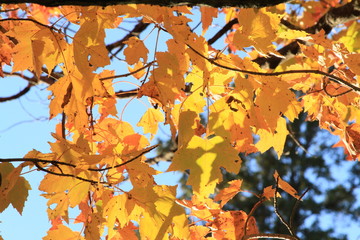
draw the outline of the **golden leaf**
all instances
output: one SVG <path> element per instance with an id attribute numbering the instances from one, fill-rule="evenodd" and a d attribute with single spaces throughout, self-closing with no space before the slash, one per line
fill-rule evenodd
<path id="1" fill-rule="evenodd" d="M 145 134 L 149 132 L 152 136 L 157 133 L 158 127 L 159 122 L 163 122 L 164 120 L 164 116 L 159 109 L 152 108 L 148 108 L 147 110 L 141 118 L 137 125 L 143 127 L 143 130 Z"/>
<path id="2" fill-rule="evenodd" d="M 216 136 L 210 139 L 204 139 L 197 136 L 193 136 L 187 145 L 182 146 L 175 154 L 173 161 L 168 170 L 169 171 L 181 171 L 190 170 L 190 175 L 187 184 L 193 186 L 194 193 L 202 197 L 206 197 L 213 192 L 217 183 L 221 181 L 222 177 L 220 168 L 222 167 L 231 172 L 238 172 L 240 167 L 241 161 L 236 150 L 229 145 L 231 144 L 221 137 L 220 136 Z"/>
<path id="3" fill-rule="evenodd" d="M 134 36 L 123 42 L 128 45 L 127 46 L 124 50 L 124 54 L 126 59 L 126 62 L 130 65 L 132 65 L 138 63 L 139 59 L 142 58 L 144 62 L 147 62 L 147 55 L 149 51 L 148 50 L 142 41 L 138 38 Z"/>

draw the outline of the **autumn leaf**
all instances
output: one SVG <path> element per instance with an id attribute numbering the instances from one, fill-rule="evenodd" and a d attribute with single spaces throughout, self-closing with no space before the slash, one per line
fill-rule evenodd
<path id="1" fill-rule="evenodd" d="M 222 177 L 220 169 L 222 167 L 231 172 L 238 172 L 241 162 L 237 152 L 230 145 L 226 140 L 219 136 L 208 139 L 204 139 L 197 136 L 193 136 L 187 145 L 185 145 L 176 152 L 173 161 L 168 170 L 169 171 L 181 171 L 190 170 L 190 175 L 187 184 L 193 186 L 194 193 L 200 196 L 205 197 L 212 193 L 217 183 L 221 181 Z"/>
<path id="2" fill-rule="evenodd" d="M 283 118 L 279 118 L 278 121 L 277 126 L 274 133 L 272 133 L 267 130 L 263 129 L 259 129 L 257 133 L 259 135 L 260 139 L 255 145 L 259 151 L 263 153 L 264 152 L 268 150 L 269 148 L 273 147 L 276 153 L 277 153 L 277 157 L 280 159 L 281 155 L 282 155 L 287 135 L 288 135 L 287 124 L 285 119 Z"/>
<path id="3" fill-rule="evenodd" d="M 51 230 L 47 232 L 47 236 L 46 236 L 42 239 L 47 240 L 61 240 L 65 239 L 70 240 L 82 240 L 86 239 L 82 237 L 79 232 L 75 232 L 69 228 L 63 225 L 58 225 L 57 229 Z"/>
<path id="4" fill-rule="evenodd" d="M 127 48 L 125 48 L 124 53 L 125 57 L 126 55 L 126 60 L 129 65 L 132 65 L 138 63 L 139 59 L 142 58 L 144 62 L 147 62 L 147 55 L 149 51 L 148 50 L 145 46 L 143 42 L 136 37 L 132 37 L 125 41 L 126 45 L 127 43 Z"/>
<path id="5" fill-rule="evenodd" d="M 348 54 L 345 59 L 345 62 L 356 75 L 360 75 L 360 64 L 358 60 L 360 56 L 360 54 Z"/>
<path id="6" fill-rule="evenodd" d="M 278 187 L 280 188 L 295 198 L 299 200 L 300 200 L 300 197 L 295 189 L 288 183 L 281 178 L 276 170 L 275 169 L 274 177 Z"/>
<path id="7" fill-rule="evenodd" d="M 200 7 L 201 15 L 202 28 L 203 28 L 202 34 L 203 34 L 207 31 L 213 20 L 213 18 L 216 18 L 218 14 L 218 10 L 216 8 L 205 6 Z"/>
<path id="8" fill-rule="evenodd" d="M 242 180 L 234 180 L 232 181 L 228 182 L 229 186 L 221 190 L 216 196 L 214 200 L 217 201 L 221 201 L 220 206 L 221 207 L 222 207 L 238 193 L 241 191 L 240 187 L 241 189 Z"/>
<path id="9" fill-rule="evenodd" d="M 21 166 L 14 168 L 12 164 L 4 162 L 5 163 L 0 163 L 0 175 L 1 179 L 0 190 L 0 212 L 3 212 L 8 206 L 10 203 L 21 215 L 23 210 L 25 202 L 28 196 L 28 191 L 31 190 L 30 185 L 26 179 L 20 175 L 22 168 Z"/>
<path id="10" fill-rule="evenodd" d="M 140 4 L 101 6 L 71 6 L 47 7 L 30 3 L 2 4 L 0 26 L 0 77 L 12 76 L 26 81 L 32 90 L 47 89 L 49 93 L 49 119 L 57 122 L 53 141 L 47 154 L 32 149 L 23 159 L 0 160 L 0 212 L 12 205 L 21 215 L 30 187 L 25 173 L 43 172 L 43 178 L 38 187 L 47 202 L 47 212 L 51 225 L 44 240 L 68 239 L 107 240 L 128 239 L 242 239 L 246 235 L 258 233 L 254 211 L 263 200 L 280 197 L 279 188 L 299 200 L 298 192 L 275 171 L 276 186 L 263 187 L 258 196 L 260 199 L 248 214 L 241 210 L 225 210 L 225 206 L 245 187 L 241 178 L 223 184 L 223 173 L 227 172 L 237 174 L 241 164 L 240 156 L 252 153 L 263 153 L 272 147 L 278 158 L 282 157 L 288 134 L 288 127 L 300 116 L 299 123 L 316 120 L 321 128 L 341 139 L 334 147 L 342 147 L 350 160 L 360 158 L 359 89 L 359 25 L 354 12 L 328 23 L 329 19 L 337 18 L 341 8 L 354 5 L 354 1 L 322 1 L 297 3 L 302 11 L 296 11 L 284 4 L 262 8 L 228 8 L 179 6 L 168 7 Z M 170 166 L 168 170 L 185 172 L 190 190 L 183 199 L 176 190 L 179 186 L 170 186 L 157 180 L 163 164 L 151 165 L 146 160 L 158 145 L 150 145 L 151 140 L 167 135 L 159 132 L 159 123 L 164 123 L 174 143 L 165 154 Z M 136 101 L 148 101 L 153 107 L 149 108 L 136 120 L 123 121 L 124 106 L 129 107 L 127 97 L 138 92 L 132 103 L 136 111 Z M 2 103 L 23 96 L 22 91 L 10 97 L 0 97 Z M 123 83 L 137 84 L 137 88 L 130 91 L 123 87 Z M 81 225 L 80 233 L 73 230 L 73 222 Z M 17 168 L 7 161 L 23 161 Z M 78 217 L 72 218 L 72 208 L 78 209 Z M 246 185 L 248 193 L 255 186 Z"/>
<path id="11" fill-rule="evenodd" d="M 236 32 L 234 36 L 234 42 L 236 47 L 240 50 L 245 47 L 254 46 L 260 51 L 265 53 L 270 50 L 275 50 L 272 46 L 272 41 L 276 36 L 276 32 L 278 28 L 280 21 L 280 16 L 269 12 L 264 9 L 262 9 L 256 12 L 252 9 L 241 9 L 238 15 L 238 20 L 241 26 Z"/>
<path id="12" fill-rule="evenodd" d="M 152 136 L 157 133 L 158 127 L 159 122 L 163 122 L 164 121 L 164 117 L 162 113 L 161 113 L 159 109 L 152 108 L 148 108 L 147 110 L 141 118 L 137 125 L 143 127 L 145 135 L 146 133 L 150 133 Z"/>
<path id="13" fill-rule="evenodd" d="M 99 67 L 103 67 L 109 64 L 110 62 L 104 41 L 105 35 L 104 27 L 101 22 L 99 22 L 97 18 L 88 18 L 81 25 L 79 31 L 75 34 L 73 42 L 75 50 L 74 53 L 74 58 L 76 65 L 80 72 L 85 74 L 94 69 L 94 70 Z"/>

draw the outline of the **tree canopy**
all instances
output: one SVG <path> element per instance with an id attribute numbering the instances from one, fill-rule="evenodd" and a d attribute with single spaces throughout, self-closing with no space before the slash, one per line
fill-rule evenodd
<path id="1" fill-rule="evenodd" d="M 360 55 L 359 32 L 360 1 L 271 1 L 187 1 L 185 6 L 182 2 L 162 1 L 40 1 L 14 1 L 2 1 L 0 12 L 0 76 L 4 78 L 19 77 L 28 83 L 27 87 L 12 96 L 0 97 L 1 104 L 20 98 L 38 84 L 46 84 L 49 92 L 49 119 L 61 119 L 52 133 L 53 140 L 50 144 L 50 152 L 41 152 L 35 149 L 18 158 L 0 158 L 0 212 L 11 205 L 21 214 L 25 205 L 30 187 L 24 172 L 35 169 L 43 174 L 43 179 L 38 187 L 48 201 L 48 217 L 52 225 L 43 240 L 70 239 L 243 239 L 274 238 L 298 240 L 299 219 L 294 219 L 311 186 L 304 177 L 302 161 L 313 161 L 314 166 L 322 159 L 309 156 L 307 150 L 315 141 L 315 132 L 321 129 L 338 138 L 339 142 L 330 147 L 342 148 L 348 161 L 358 160 L 360 152 L 359 95 Z M 157 184 L 154 178 L 160 172 L 152 167 L 161 157 L 149 156 L 162 147 L 154 141 L 163 133 L 158 129 L 165 125 L 174 146 L 166 151 L 170 157 L 162 157 L 172 162 L 166 172 L 177 171 L 185 173 L 189 193 L 183 199 L 175 186 Z M 288 156 L 292 168 L 297 169 L 288 180 L 284 168 L 272 169 L 267 174 L 272 180 L 248 181 L 251 170 L 245 158 L 256 155 L 264 170 L 273 159 L 280 162 Z M 258 210 L 271 203 L 273 213 L 284 230 L 264 233 Z M 148 106 L 136 123 L 124 120 L 125 110 L 136 99 Z M 281 199 L 294 200 L 289 220 L 285 219 L 279 203 Z M 252 193 L 245 201 L 252 205 L 242 207 L 234 202 L 239 193 Z M 334 188 L 331 197 L 336 198 L 346 193 L 347 189 Z M 69 219 L 69 208 L 78 208 L 79 214 L 74 221 Z M 123 31 L 129 26 L 133 27 L 120 37 L 114 39 L 114 31 Z M 75 223 L 84 225 L 80 233 L 71 227 Z M 137 87 L 129 89 L 118 85 L 126 82 Z M 131 189 L 122 189 L 123 182 L 130 183 Z M 141 34 L 147 28 L 153 28 L 146 37 Z M 153 41 L 146 40 L 150 35 L 155 36 Z"/>

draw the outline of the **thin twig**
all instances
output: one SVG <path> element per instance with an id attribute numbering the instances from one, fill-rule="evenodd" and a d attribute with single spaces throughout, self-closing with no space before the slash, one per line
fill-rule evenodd
<path id="1" fill-rule="evenodd" d="M 280 176 L 278 176 L 276 180 L 276 186 L 274 196 L 274 211 L 277 216 L 284 226 L 286 226 L 286 227 L 292 236 L 294 236 L 295 235 L 293 231 L 290 227 L 289 225 L 283 217 L 278 210 L 277 197 L 277 195 L 279 187 L 278 183 Z"/>
<path id="2" fill-rule="evenodd" d="M 305 195 L 310 189 L 309 186 L 301 195 L 298 200 L 297 198 L 296 201 L 292 209 L 291 216 L 290 215 L 289 225 L 292 230 L 293 228 L 293 221 L 295 214 L 296 211 L 302 199 Z"/>
<path id="3" fill-rule="evenodd" d="M 50 174 L 65 177 L 70 177 L 78 179 L 84 181 L 89 182 L 93 184 L 101 183 L 102 184 L 109 184 L 109 183 L 101 181 L 98 182 L 93 180 L 80 177 L 75 175 L 62 173 L 57 173 L 44 168 L 39 165 L 39 162 L 34 162 L 35 166 L 40 170 Z"/>
<path id="4" fill-rule="evenodd" d="M 249 213 L 246 219 L 244 226 L 244 235 L 243 240 L 247 239 L 244 237 L 246 237 L 247 229 L 248 222 L 250 218 L 254 213 L 257 208 L 267 199 L 263 197 L 252 207 L 252 208 Z M 248 236 L 250 236 L 249 234 Z"/>
<path id="5" fill-rule="evenodd" d="M 35 165 L 39 163 L 46 163 L 51 164 L 55 166 L 57 165 L 61 165 L 70 167 L 74 168 L 78 167 L 74 164 L 69 163 L 65 162 L 62 162 L 54 160 L 49 160 L 34 158 L 8 158 L 6 159 L 0 158 L 0 162 L 31 162 L 35 164 Z M 111 169 L 123 166 L 135 160 L 139 157 L 147 153 L 155 148 L 159 146 L 159 144 L 157 144 L 146 148 L 140 153 L 134 157 L 122 163 L 117 165 L 104 168 L 89 168 L 86 170 L 97 172 L 105 171 Z"/>
<path id="6" fill-rule="evenodd" d="M 132 72 L 124 74 L 111 76 L 109 77 L 100 78 L 99 80 L 104 81 L 104 80 L 108 80 L 118 78 L 127 77 L 132 75 L 142 70 L 147 68 L 156 62 L 157 61 L 153 61 L 148 63 L 147 64 L 140 68 Z"/>
<path id="7" fill-rule="evenodd" d="M 242 239 L 244 240 L 259 239 L 269 239 L 267 238 L 274 239 L 291 240 L 299 240 L 299 239 L 293 236 L 288 235 L 284 234 L 277 234 L 265 233 L 262 233 L 258 234 L 252 234 L 245 236 L 246 237 Z"/>

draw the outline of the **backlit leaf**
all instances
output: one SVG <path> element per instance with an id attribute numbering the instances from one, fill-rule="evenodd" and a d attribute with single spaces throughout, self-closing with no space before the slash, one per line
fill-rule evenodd
<path id="1" fill-rule="evenodd" d="M 150 108 L 149 107 L 138 123 L 137 126 L 139 126 L 143 127 L 145 135 L 146 133 L 150 133 L 152 135 L 156 134 L 158 129 L 158 126 L 159 122 L 163 122 L 164 121 L 164 117 L 162 113 L 161 113 L 159 109 Z"/>
<path id="2" fill-rule="evenodd" d="M 288 183 L 281 178 L 277 172 L 276 170 L 273 176 L 274 176 L 275 180 L 277 183 L 279 188 L 280 188 L 292 196 L 297 199 L 300 199 L 300 197 L 295 189 Z"/>
<path id="3" fill-rule="evenodd" d="M 147 58 L 148 50 L 145 46 L 143 42 L 139 38 L 135 37 L 131 37 L 126 41 L 124 42 L 128 45 L 127 46 L 124 51 L 124 54 L 126 58 L 127 63 L 130 65 L 137 64 L 141 57 L 145 63 L 146 61 L 147 63 Z"/>
<path id="4" fill-rule="evenodd" d="M 204 139 L 197 136 L 193 136 L 187 145 L 185 145 L 176 152 L 172 163 L 168 171 L 180 170 L 181 171 L 190 170 L 190 175 L 187 184 L 192 185 L 194 193 L 199 195 L 205 197 L 212 193 L 217 183 L 222 180 L 222 177 L 220 169 L 222 167 L 231 172 L 237 172 L 240 167 L 241 161 L 236 150 L 233 149 L 227 141 L 219 136 L 214 137 L 210 139 Z"/>

